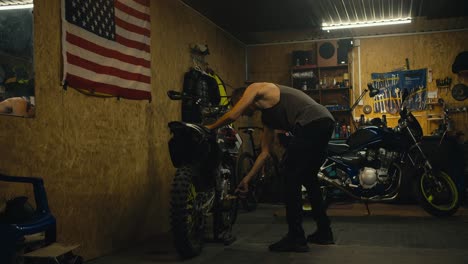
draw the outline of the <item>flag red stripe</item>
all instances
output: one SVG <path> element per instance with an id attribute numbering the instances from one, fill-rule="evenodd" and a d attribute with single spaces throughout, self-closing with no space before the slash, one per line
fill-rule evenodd
<path id="1" fill-rule="evenodd" d="M 67 42 L 82 48 L 98 54 L 103 56 L 113 58 L 130 64 L 139 65 L 150 69 L 150 61 L 143 59 L 124 54 L 120 52 L 100 46 L 80 37 L 67 32 L 66 37 Z M 149 52 L 149 45 L 147 48 L 147 52 Z M 125 43 L 119 42 L 120 44 L 125 45 Z M 140 44 L 140 45 L 147 46 L 147 45 Z"/>
<path id="2" fill-rule="evenodd" d="M 115 17 L 115 24 L 122 28 L 123 28 L 131 32 L 137 33 L 145 36 L 150 37 L 150 30 L 134 25 L 123 20 L 117 17 Z"/>
<path id="3" fill-rule="evenodd" d="M 116 33 L 116 40 L 118 43 L 126 46 L 132 48 L 145 51 L 149 53 L 150 53 L 150 46 L 146 44 L 129 39 L 126 38 L 120 35 L 117 35 Z"/>
<path id="4" fill-rule="evenodd" d="M 91 71 L 101 74 L 105 74 L 114 76 L 129 80 L 132 80 L 144 83 L 150 84 L 150 77 L 140 74 L 132 73 L 119 69 L 112 67 L 100 65 L 98 64 L 71 54 L 67 52 L 67 60 L 69 63 Z"/>
<path id="5" fill-rule="evenodd" d="M 149 7 L 150 5 L 150 0 L 133 0 L 133 1 L 145 6 Z"/>
<path id="6" fill-rule="evenodd" d="M 144 13 L 134 9 L 126 5 L 125 5 L 117 0 L 118 1 L 114 1 L 114 7 L 130 15 L 145 21 L 150 21 L 150 18 L 149 14 Z"/>
<path id="7" fill-rule="evenodd" d="M 124 88 L 119 86 L 96 82 L 86 79 L 67 73 L 66 78 L 67 83 L 70 87 L 87 90 L 87 91 L 114 95 L 115 96 L 123 97 L 129 99 L 147 99 L 151 100 L 151 93 L 148 91 L 143 91 Z"/>

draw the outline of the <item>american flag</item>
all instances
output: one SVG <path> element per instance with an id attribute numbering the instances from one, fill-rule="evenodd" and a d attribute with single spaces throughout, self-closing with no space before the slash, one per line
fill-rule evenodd
<path id="1" fill-rule="evenodd" d="M 151 99 L 150 40 L 150 0 L 62 0 L 62 12 L 63 40 L 62 44 L 64 63 L 64 84 L 74 88 L 87 91 L 94 94 L 102 94 L 131 99 Z"/>

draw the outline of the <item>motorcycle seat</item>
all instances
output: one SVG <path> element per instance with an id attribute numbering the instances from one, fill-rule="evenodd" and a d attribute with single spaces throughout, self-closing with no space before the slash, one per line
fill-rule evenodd
<path id="1" fill-rule="evenodd" d="M 336 143 L 330 142 L 328 143 L 328 147 L 327 149 L 330 154 L 340 154 L 344 153 L 349 149 L 349 145 L 348 145 L 344 143 Z"/>

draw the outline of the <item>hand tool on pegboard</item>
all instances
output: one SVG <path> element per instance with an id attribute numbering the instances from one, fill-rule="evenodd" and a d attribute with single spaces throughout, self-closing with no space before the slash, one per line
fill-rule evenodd
<path id="1" fill-rule="evenodd" d="M 451 86 L 452 80 L 450 77 L 447 77 L 443 79 L 436 79 L 436 85 L 438 89 L 438 92 L 442 92 L 440 91 L 445 90 L 446 94 L 447 95 L 449 91 Z"/>
<path id="2" fill-rule="evenodd" d="M 382 109 L 382 113 L 387 113 L 385 105 L 385 98 L 384 94 L 380 94 L 380 98 Z"/>
<path id="3" fill-rule="evenodd" d="M 394 102 L 393 98 L 391 94 L 391 89 L 389 92 L 389 89 L 385 89 L 384 91 L 386 95 L 388 102 L 388 107 L 389 105 L 388 112 L 391 114 L 395 114 L 399 111 L 394 103 Z"/>
<path id="4" fill-rule="evenodd" d="M 378 100 L 378 96 L 376 96 L 378 95 L 374 96 L 373 101 L 374 99 L 374 111 L 375 113 L 379 113 L 380 111 L 379 104 L 377 98 Z"/>

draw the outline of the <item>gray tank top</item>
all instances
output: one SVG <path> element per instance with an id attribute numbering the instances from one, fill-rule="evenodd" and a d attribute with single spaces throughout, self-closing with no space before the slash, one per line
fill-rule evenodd
<path id="1" fill-rule="evenodd" d="M 270 108 L 262 109 L 262 122 L 267 126 L 274 129 L 279 129 L 293 131 L 296 124 L 304 126 L 313 121 L 321 119 L 329 119 L 334 121 L 333 117 L 326 107 L 322 106 L 305 93 L 297 89 L 292 88 L 280 85 L 276 85 L 280 88 L 280 99 L 278 103 Z"/>

